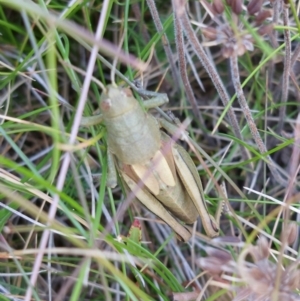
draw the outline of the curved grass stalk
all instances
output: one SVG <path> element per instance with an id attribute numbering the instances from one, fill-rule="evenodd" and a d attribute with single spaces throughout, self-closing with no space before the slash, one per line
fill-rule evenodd
<path id="1" fill-rule="evenodd" d="M 237 98 L 247 121 L 251 134 L 259 150 L 262 155 L 266 153 L 267 149 L 259 133 L 249 107 L 246 100 L 240 81 L 238 62 L 238 58 L 235 54 L 230 57 L 230 64 L 232 75 L 232 79 L 236 94 L 237 94 Z M 286 182 L 279 174 L 271 157 L 268 154 L 267 158 L 268 162 L 267 164 L 272 174 L 277 182 L 285 186 Z"/>

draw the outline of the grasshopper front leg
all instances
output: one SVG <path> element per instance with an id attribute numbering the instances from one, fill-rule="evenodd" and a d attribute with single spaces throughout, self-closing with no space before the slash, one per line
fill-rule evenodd
<path id="1" fill-rule="evenodd" d="M 86 127 L 90 126 L 97 125 L 103 122 L 103 118 L 102 114 L 100 114 L 96 115 L 87 117 L 82 117 L 80 124 L 82 126 Z"/>
<path id="2" fill-rule="evenodd" d="M 117 185 L 117 175 L 116 168 L 113 155 L 108 149 L 107 152 L 107 157 L 108 171 L 107 186 L 111 188 L 115 188 Z M 97 125 L 102 123 L 103 121 L 103 117 L 101 113 L 97 115 L 86 117 L 82 117 L 81 123 L 81 126 L 85 126 L 85 127 Z"/>

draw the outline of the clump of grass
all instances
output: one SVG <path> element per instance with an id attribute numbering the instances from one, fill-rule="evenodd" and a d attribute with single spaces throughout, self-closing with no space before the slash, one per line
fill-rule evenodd
<path id="1" fill-rule="evenodd" d="M 11 0 L 0 1 L 1 29 L 0 60 L 1 64 L 0 137 L 0 215 L 1 237 L 0 290 L 4 300 L 171 300 L 299 300 L 298 235 L 298 222 L 299 132 L 299 88 L 298 84 L 299 24 L 294 1 L 239 1 L 220 0 L 193 2 L 173 0 L 172 5 L 150 1 L 92 2 L 39 1 L 38 3 Z M 129 201 L 121 178 L 115 189 L 107 188 L 107 160 L 106 129 L 102 126 L 80 127 L 81 116 L 90 116 L 97 111 L 101 93 L 110 82 L 112 72 L 118 85 L 127 85 L 139 80 L 146 89 L 169 94 L 170 102 L 164 109 L 170 110 L 182 121 L 187 118 L 192 121 L 187 129 L 192 141 L 191 157 L 198 166 L 211 212 L 217 212 L 218 203 L 225 201 L 227 210 L 221 220 L 221 238 L 209 239 L 203 234 L 201 223 L 189 228 L 194 235 L 188 244 L 180 243 L 169 228 L 135 200 Z"/>

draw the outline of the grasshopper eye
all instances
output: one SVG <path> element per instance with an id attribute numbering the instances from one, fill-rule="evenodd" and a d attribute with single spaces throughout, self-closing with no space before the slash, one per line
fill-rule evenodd
<path id="1" fill-rule="evenodd" d="M 109 98 L 102 100 L 100 104 L 100 107 L 102 112 L 106 112 L 109 111 L 112 105 L 111 99 Z"/>
<path id="2" fill-rule="evenodd" d="M 133 96 L 132 92 L 130 88 L 124 88 L 122 92 L 128 97 L 132 97 Z"/>

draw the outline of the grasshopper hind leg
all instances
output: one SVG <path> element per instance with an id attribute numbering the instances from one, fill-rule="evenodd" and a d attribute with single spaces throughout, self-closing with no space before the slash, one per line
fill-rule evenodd
<path id="1" fill-rule="evenodd" d="M 215 237 L 219 235 L 219 226 L 217 222 L 214 217 L 209 214 L 205 201 L 202 184 L 196 168 L 191 158 L 187 152 L 179 145 L 175 145 L 172 150 L 174 158 L 177 171 L 179 175 L 199 214 L 201 218 L 203 227 L 204 227 L 205 231 L 209 237 Z"/>
<path id="2" fill-rule="evenodd" d="M 122 173 L 122 177 L 130 189 L 130 190 L 135 192 L 135 195 L 140 202 L 152 212 L 162 219 L 186 242 L 191 238 L 191 233 L 173 217 L 157 199 L 146 190 L 137 186 L 137 183 L 124 173 Z"/>

